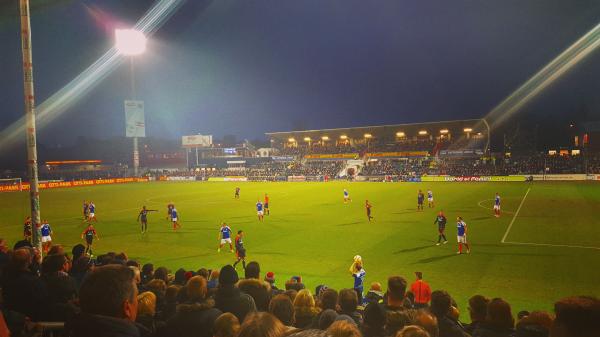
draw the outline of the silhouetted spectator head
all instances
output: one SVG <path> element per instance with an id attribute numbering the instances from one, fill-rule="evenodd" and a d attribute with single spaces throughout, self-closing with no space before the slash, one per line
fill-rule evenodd
<path id="1" fill-rule="evenodd" d="M 73 261 L 75 261 L 79 258 L 84 255 L 85 251 L 85 246 L 82 244 L 78 244 L 73 247 L 71 252 L 73 257 Z"/>
<path id="2" fill-rule="evenodd" d="M 327 330 L 328 335 L 332 337 L 360 337 L 362 336 L 356 325 L 350 317 L 350 321 L 346 320 L 338 320 L 333 323 Z"/>
<path id="3" fill-rule="evenodd" d="M 179 285 L 185 285 L 186 281 L 185 275 L 186 271 L 185 269 L 181 268 L 179 268 L 175 273 L 173 283 Z"/>
<path id="4" fill-rule="evenodd" d="M 281 337 L 286 333 L 287 329 L 277 318 L 269 313 L 261 312 L 256 313 L 252 313 L 247 316 L 241 326 L 238 337 Z"/>
<path id="5" fill-rule="evenodd" d="M 388 286 L 387 291 L 388 303 L 401 303 L 404 299 L 406 291 L 407 283 L 403 277 L 399 276 L 393 276 L 388 279 Z"/>
<path id="6" fill-rule="evenodd" d="M 169 284 L 169 280 L 168 271 L 165 267 L 158 267 L 154 272 L 154 279 L 164 280 L 165 284 Z"/>
<path id="7" fill-rule="evenodd" d="M 358 297 L 356 291 L 353 289 L 342 289 L 339 294 L 338 301 L 342 312 L 350 313 L 356 311 L 358 304 Z"/>
<path id="8" fill-rule="evenodd" d="M 421 327 L 414 325 L 408 325 L 410 326 L 406 326 L 396 334 L 396 337 L 430 337 L 429 333 L 424 329 Z"/>
<path id="9" fill-rule="evenodd" d="M 149 316 L 154 317 L 156 312 L 156 295 L 153 293 L 148 291 L 142 293 L 138 295 L 137 299 L 138 303 L 138 312 L 137 310 L 138 315 L 145 315 Z"/>
<path id="10" fill-rule="evenodd" d="M 198 301 L 198 302 L 202 301 L 206 298 L 207 292 L 207 281 L 204 277 L 200 276 L 194 276 L 188 281 L 186 286 L 187 296 L 189 300 L 194 301 Z"/>
<path id="11" fill-rule="evenodd" d="M 137 314 L 137 299 L 138 291 L 135 283 L 133 271 L 128 267 L 117 265 L 110 265 L 102 267 L 98 267 L 85 278 L 81 286 L 79 293 L 79 299 L 81 310 L 85 313 L 126 319 L 133 322 L 136 318 Z"/>
<path id="12" fill-rule="evenodd" d="M 556 316 L 550 332 L 550 337 L 596 337 L 600 336 L 600 299 L 594 297 L 582 296 L 565 298 L 555 303 L 554 307 Z"/>
<path id="13" fill-rule="evenodd" d="M 383 311 L 381 306 L 376 303 L 372 303 L 366 306 L 363 314 L 364 320 L 364 325 L 370 329 L 377 330 L 383 329 L 385 325 L 386 321 L 386 316 L 384 311 Z"/>
<path id="14" fill-rule="evenodd" d="M 55 273 L 61 271 L 67 271 L 68 269 L 69 260 L 67 258 L 64 254 L 55 254 L 53 255 L 47 255 L 44 259 L 42 263 L 42 274 L 50 274 Z"/>
<path id="15" fill-rule="evenodd" d="M 293 326 L 295 322 L 295 313 L 293 304 L 289 297 L 283 294 L 279 294 L 272 298 L 269 304 L 269 312 L 280 320 L 284 325 L 289 326 Z"/>
<path id="16" fill-rule="evenodd" d="M 534 311 L 529 313 L 521 318 L 516 325 L 516 337 L 548 337 L 554 319 L 549 313 L 540 311 Z"/>
<path id="17" fill-rule="evenodd" d="M 237 317 L 231 313 L 223 313 L 215 320 L 213 328 L 214 333 L 213 334 L 214 337 L 237 337 L 240 329 L 240 323 Z"/>
<path id="18" fill-rule="evenodd" d="M 334 310 L 330 309 L 326 309 L 320 314 L 318 324 L 318 328 L 321 330 L 326 330 L 331 326 L 338 316 L 337 312 Z"/>
<path id="19" fill-rule="evenodd" d="M 205 268 L 200 268 L 194 276 L 200 276 L 208 280 L 210 274 L 208 270 Z"/>
<path id="20" fill-rule="evenodd" d="M 245 273 L 245 278 L 248 279 L 259 279 L 260 277 L 260 267 L 258 263 L 259 262 L 251 261 L 253 262 L 249 262 L 246 266 Z"/>
<path id="21" fill-rule="evenodd" d="M 514 328 L 514 320 L 509 303 L 500 298 L 495 298 L 490 301 L 487 307 L 486 323 L 496 328 L 501 329 L 510 329 Z"/>
<path id="22" fill-rule="evenodd" d="M 472 322 L 484 322 L 487 315 L 487 306 L 490 301 L 489 299 L 481 295 L 474 295 L 469 300 L 469 306 L 468 308 L 470 316 Z"/>
<path id="23" fill-rule="evenodd" d="M 338 294 L 336 290 L 329 288 L 322 291 L 321 292 L 319 296 L 319 305 L 322 310 L 330 309 L 335 310 L 337 305 L 338 299 Z"/>
<path id="24" fill-rule="evenodd" d="M 219 278 L 219 286 L 222 287 L 231 287 L 235 285 L 239 280 L 239 278 L 237 272 L 234 268 L 234 267 L 230 265 L 225 265 L 227 266 L 222 267 L 220 271 Z"/>
<path id="25" fill-rule="evenodd" d="M 452 300 L 450 295 L 446 291 L 442 290 L 437 290 L 432 292 L 431 297 L 431 304 L 430 309 L 433 314 L 439 317 L 449 314 L 452 304 Z"/>

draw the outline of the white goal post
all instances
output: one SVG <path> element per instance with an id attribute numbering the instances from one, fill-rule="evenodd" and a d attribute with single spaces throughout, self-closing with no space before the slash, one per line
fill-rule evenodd
<path id="1" fill-rule="evenodd" d="M 7 190 L 22 191 L 23 189 L 22 179 L 20 178 L 2 178 L 4 179 L 0 179 L 0 186 L 4 187 L 3 190 Z"/>

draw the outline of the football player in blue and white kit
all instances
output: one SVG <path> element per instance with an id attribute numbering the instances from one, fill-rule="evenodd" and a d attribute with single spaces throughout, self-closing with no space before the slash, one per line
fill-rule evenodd
<path id="1" fill-rule="evenodd" d="M 178 230 L 176 229 L 181 228 L 181 226 L 178 221 L 178 213 L 174 205 L 171 211 L 171 219 L 173 226 L 173 230 Z"/>
<path id="2" fill-rule="evenodd" d="M 428 207 L 431 208 L 435 207 L 433 196 L 433 194 L 431 190 L 429 190 L 427 191 L 428 203 Z"/>
<path id="3" fill-rule="evenodd" d="M 500 193 L 496 193 L 494 201 L 494 205 L 493 210 L 494 208 L 495 217 L 500 217 L 500 208 L 501 200 L 499 194 Z"/>
<path id="4" fill-rule="evenodd" d="M 462 254 L 462 248 L 463 244 L 464 244 L 467 250 L 467 254 L 470 253 L 470 249 L 467 240 L 467 226 L 462 217 L 458 216 L 457 219 L 457 239 L 459 247 L 457 254 Z"/>
<path id="5" fill-rule="evenodd" d="M 97 221 L 95 214 L 95 204 L 91 201 L 90 200 L 88 207 L 88 222 L 90 222 L 93 220 L 94 222 L 98 222 Z"/>
<path id="6" fill-rule="evenodd" d="M 51 228 L 47 220 L 43 220 L 41 225 L 40 228 L 42 247 L 43 253 L 47 253 L 50 249 L 52 240 L 51 236 L 53 233 Z"/>
<path id="7" fill-rule="evenodd" d="M 259 199 L 256 204 L 256 207 L 258 219 L 259 221 L 263 221 L 264 217 L 264 211 L 262 201 L 261 203 L 260 199 Z"/>
<path id="8" fill-rule="evenodd" d="M 344 203 L 347 203 L 349 200 L 350 202 L 353 200 L 349 197 L 349 193 L 347 189 L 344 189 L 343 191 L 344 199 Z"/>
<path id="9" fill-rule="evenodd" d="M 222 247 L 227 243 L 229 244 L 230 248 L 230 252 L 234 253 L 233 252 L 233 247 L 231 237 L 232 230 L 231 229 L 225 222 L 223 222 L 219 231 L 220 243 L 218 250 L 218 252 L 220 252 Z"/>

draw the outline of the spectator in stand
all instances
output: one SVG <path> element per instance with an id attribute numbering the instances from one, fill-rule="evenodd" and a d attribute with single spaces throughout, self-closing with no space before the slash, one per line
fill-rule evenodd
<path id="1" fill-rule="evenodd" d="M 239 321 L 236 316 L 230 313 L 222 313 L 216 320 L 214 324 L 213 331 L 214 329 L 213 337 L 237 337 L 240 329 L 240 325 Z"/>
<path id="2" fill-rule="evenodd" d="M 74 246 L 71 251 L 72 255 L 72 261 L 76 261 L 77 260 L 85 254 L 85 246 L 81 244 L 78 244 Z"/>
<path id="3" fill-rule="evenodd" d="M 549 313 L 540 311 L 533 311 L 520 319 L 516 326 L 516 337 L 548 337 L 553 321 L 553 317 Z"/>
<path id="4" fill-rule="evenodd" d="M 77 285 L 75 280 L 68 273 L 70 266 L 70 262 L 64 254 L 51 255 L 46 256 L 42 264 L 42 275 L 41 280 L 44 284 L 48 293 L 48 314 L 46 319 L 54 321 L 65 321 L 67 317 L 75 312 L 75 308 L 72 304 L 77 297 Z"/>
<path id="5" fill-rule="evenodd" d="M 243 293 L 236 287 L 236 283 L 240 280 L 236 271 L 231 265 L 227 265 L 221 268 L 219 278 L 219 287 L 215 295 L 215 307 L 223 312 L 232 312 L 242 323 L 247 314 L 256 311 L 256 306 L 253 298 L 249 295 Z"/>
<path id="6" fill-rule="evenodd" d="M 361 327 L 363 322 L 363 318 L 361 314 L 357 311 L 358 303 L 358 297 L 357 292 L 353 289 L 342 289 L 339 294 L 339 298 L 338 298 L 340 309 L 340 314 L 345 314 L 352 318 L 358 327 Z"/>
<path id="7" fill-rule="evenodd" d="M 415 272 L 416 277 L 416 281 L 411 285 L 411 291 L 414 295 L 414 308 L 427 308 L 431 299 L 431 291 L 430 287 L 422 278 L 422 272 Z"/>
<path id="8" fill-rule="evenodd" d="M 216 288 L 218 287 L 219 271 L 220 270 L 214 269 L 216 270 L 212 270 L 209 277 L 207 286 L 209 290 L 210 289 Z"/>
<path id="9" fill-rule="evenodd" d="M 10 260 L 9 249 L 6 240 L 0 238 L 0 278 L 2 274 L 2 271 L 8 264 Z"/>
<path id="10" fill-rule="evenodd" d="M 165 306 L 165 296 L 167 287 L 164 281 L 160 279 L 153 279 L 145 285 L 145 289 L 152 292 L 156 295 L 156 303 L 157 311 L 161 313 Z"/>
<path id="11" fill-rule="evenodd" d="M 511 337 L 515 335 L 514 324 L 514 318 L 513 318 L 510 305 L 505 301 L 500 298 L 494 298 L 487 304 L 487 313 L 485 321 L 476 328 L 473 332 L 473 337 Z"/>
<path id="12" fill-rule="evenodd" d="M 436 318 L 438 322 L 439 332 L 439 337 L 465 337 L 469 336 L 464 330 L 461 324 L 450 316 L 452 309 L 452 299 L 446 291 L 440 290 L 432 292 L 430 311 Z"/>
<path id="13" fill-rule="evenodd" d="M 319 328 L 319 321 L 322 315 L 326 310 L 330 310 L 337 311 L 338 295 L 337 291 L 333 289 L 323 286 L 318 293 L 318 306 L 320 309 L 319 313 L 316 315 L 311 326 L 313 329 Z"/>
<path id="14" fill-rule="evenodd" d="M 580 296 L 565 298 L 555 303 L 554 308 L 556 317 L 550 331 L 550 337 L 595 337 L 600 336 L 600 299 L 595 297 Z"/>
<path id="15" fill-rule="evenodd" d="M 465 330 L 470 334 L 485 322 L 486 317 L 487 313 L 487 307 L 490 301 L 489 299 L 481 295 L 475 295 L 469 299 L 469 305 L 468 309 L 470 314 L 471 324 L 465 326 Z"/>
<path id="16" fill-rule="evenodd" d="M 164 267 L 158 267 L 154 272 L 153 279 L 156 279 L 161 280 L 167 285 L 170 283 L 168 270 Z"/>
<path id="17" fill-rule="evenodd" d="M 185 285 L 187 280 L 185 279 L 186 270 L 182 268 L 179 268 L 175 273 L 173 283 L 175 285 L 183 286 Z"/>
<path id="18" fill-rule="evenodd" d="M 385 312 L 392 311 L 402 311 L 408 309 L 404 306 L 405 302 L 406 289 L 407 283 L 403 277 L 399 276 L 393 276 L 388 278 L 388 286 L 386 296 L 386 303 L 381 305 Z"/>
<path id="19" fill-rule="evenodd" d="M 262 312 L 250 314 L 247 319 L 243 321 L 239 332 L 238 337 L 282 337 L 288 330 L 276 317 L 268 313 Z"/>
<path id="20" fill-rule="evenodd" d="M 161 314 L 161 318 L 166 321 L 172 317 L 176 312 L 176 307 L 178 303 L 177 298 L 178 300 L 178 295 L 182 287 L 174 285 L 168 287 L 165 293 L 165 304 L 163 310 Z"/>
<path id="21" fill-rule="evenodd" d="M 48 295 L 44 284 L 30 268 L 33 261 L 33 254 L 31 248 L 24 247 L 13 251 L 11 259 L 4 271 L 2 276 L 1 285 L 3 297 L 3 308 L 21 313 L 35 321 L 40 320 L 44 318 L 44 311 L 47 307 Z"/>
<path id="22" fill-rule="evenodd" d="M 267 272 L 265 275 L 264 281 L 270 284 L 271 290 L 278 290 L 278 289 L 275 285 L 275 276 L 273 272 Z"/>
<path id="23" fill-rule="evenodd" d="M 396 337 L 430 337 L 430 334 L 424 329 L 418 326 L 414 325 L 409 325 L 411 326 L 405 326 L 402 330 L 397 333 Z"/>
<path id="24" fill-rule="evenodd" d="M 245 279 L 240 280 L 237 285 L 240 290 L 253 298 L 258 311 L 268 311 L 271 294 L 270 284 L 260 279 L 260 267 L 258 263 L 253 261 L 246 265 L 245 274 Z"/>
<path id="25" fill-rule="evenodd" d="M 73 319 L 67 322 L 65 328 L 68 336 L 75 337 L 111 337 L 115 336 L 122 337 L 135 337 L 140 336 L 140 330 L 147 332 L 145 328 L 135 324 L 138 303 L 137 298 L 138 293 L 132 270 L 124 266 L 116 265 L 109 265 L 97 268 L 86 277 L 80 289 L 79 298 L 81 313 Z"/>
<path id="26" fill-rule="evenodd" d="M 360 332 L 356 325 L 345 320 L 336 320 L 327 330 L 327 334 L 331 337 L 362 337 Z"/>
<path id="27" fill-rule="evenodd" d="M 311 293 L 309 289 L 301 289 L 298 293 L 294 301 L 295 319 L 296 317 L 295 327 L 302 329 L 307 328 L 312 324 L 314 318 L 316 317 L 320 310 L 316 307 L 314 298 Z"/>
<path id="28" fill-rule="evenodd" d="M 415 319 L 413 320 L 413 324 L 417 325 L 421 327 L 427 331 L 431 337 L 439 337 L 439 330 L 437 320 L 434 315 L 427 311 L 422 309 L 417 312 Z"/>
<path id="29" fill-rule="evenodd" d="M 385 313 L 380 305 L 375 304 L 366 306 L 363 314 L 364 320 L 361 331 L 362 331 L 363 337 L 382 337 L 386 336 L 384 327 L 385 329 L 386 318 Z"/>
<path id="30" fill-rule="evenodd" d="M 279 294 L 272 298 L 270 302 L 268 312 L 270 313 L 280 320 L 289 330 L 293 329 L 295 321 L 295 313 L 293 304 L 289 297 L 283 294 Z"/>
<path id="31" fill-rule="evenodd" d="M 167 336 L 174 336 L 189 337 L 193 336 L 204 337 L 209 337 L 213 336 L 213 327 L 215 322 L 222 312 L 214 307 L 214 301 L 207 299 L 207 280 L 201 276 L 194 276 L 186 284 L 188 301 L 177 306 L 177 313 L 167 322 L 166 333 Z"/>
<path id="32" fill-rule="evenodd" d="M 137 313 L 136 322 L 144 327 L 153 334 L 157 332 L 157 323 L 155 319 L 156 311 L 156 295 L 153 293 L 148 291 L 138 295 L 137 299 L 138 303 L 138 309 Z"/>
<path id="33" fill-rule="evenodd" d="M 141 272 L 142 284 L 144 285 L 154 278 L 154 268 L 153 264 L 149 263 L 143 265 Z"/>
<path id="34" fill-rule="evenodd" d="M 382 292 L 382 288 L 380 283 L 378 282 L 372 282 L 369 290 L 367 293 L 364 298 L 364 303 L 365 305 L 371 303 L 380 303 L 383 299 L 384 295 Z"/>

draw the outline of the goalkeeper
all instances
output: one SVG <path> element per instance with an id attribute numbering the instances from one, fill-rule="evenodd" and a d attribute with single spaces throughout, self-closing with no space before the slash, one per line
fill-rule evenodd
<path id="1" fill-rule="evenodd" d="M 354 287 L 353 287 L 357 294 L 358 298 L 358 303 L 361 304 L 363 300 L 364 280 L 366 272 L 363 267 L 363 263 L 362 258 L 359 254 L 353 257 L 353 262 L 349 269 L 350 272 L 354 279 Z"/>

